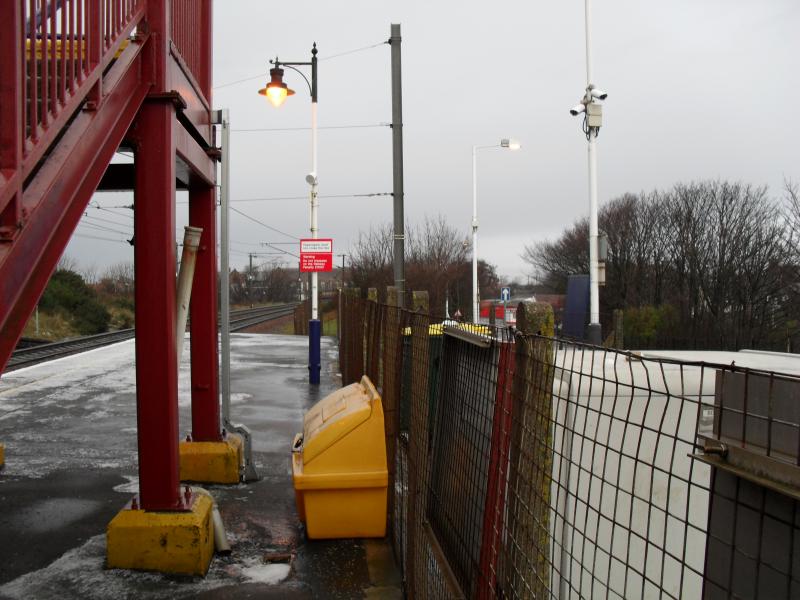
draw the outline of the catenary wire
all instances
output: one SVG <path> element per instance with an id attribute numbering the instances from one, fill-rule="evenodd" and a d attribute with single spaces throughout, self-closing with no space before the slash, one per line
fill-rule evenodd
<path id="1" fill-rule="evenodd" d="M 320 62 L 363 51 L 381 46 L 390 42 L 384 41 L 378 43 L 338 53 L 331 55 L 318 58 Z M 256 75 L 229 82 L 213 87 L 214 91 L 220 89 L 261 78 L 267 78 L 268 73 L 263 72 Z"/>

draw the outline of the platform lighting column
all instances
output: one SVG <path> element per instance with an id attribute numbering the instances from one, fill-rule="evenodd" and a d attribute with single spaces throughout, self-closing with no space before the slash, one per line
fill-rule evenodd
<path id="1" fill-rule="evenodd" d="M 518 141 L 510 139 L 502 139 L 499 144 L 495 145 L 479 146 L 473 146 L 472 153 L 472 173 L 473 195 L 472 230 L 472 284 L 473 314 L 472 312 L 473 322 L 478 323 L 479 319 L 479 308 L 480 298 L 478 282 L 477 236 L 478 228 L 477 205 L 477 151 L 482 149 L 501 148 L 512 150 L 517 150 L 521 147 Z"/>
<path id="2" fill-rule="evenodd" d="M 598 219 L 597 160 L 596 141 L 602 122 L 602 105 L 596 101 L 606 99 L 608 94 L 596 88 L 592 81 L 593 79 L 591 45 L 591 0 L 585 0 L 585 26 L 587 87 L 581 103 L 570 111 L 573 116 L 584 115 L 584 130 L 588 143 L 589 196 L 590 206 L 589 230 L 590 286 L 590 320 L 587 338 L 590 343 L 599 345 L 602 341 L 599 305 L 599 264 Z"/>
<path id="3" fill-rule="evenodd" d="M 270 82 L 263 88 L 259 90 L 259 94 L 266 96 L 275 107 L 280 106 L 287 97 L 295 93 L 282 81 L 284 70 L 280 67 L 287 67 L 299 73 L 305 80 L 309 88 L 311 99 L 311 172 L 305 177 L 310 186 L 310 230 L 312 239 L 318 239 L 318 191 L 317 168 L 317 98 L 317 50 L 315 42 L 311 50 L 312 57 L 310 62 L 292 62 L 280 61 L 277 57 L 269 62 L 274 66 L 270 70 Z M 309 382 L 316 385 L 320 383 L 321 359 L 321 325 L 318 312 L 318 272 L 311 272 L 311 318 L 309 322 Z M 311 66 L 311 81 L 299 70 L 296 66 Z"/>

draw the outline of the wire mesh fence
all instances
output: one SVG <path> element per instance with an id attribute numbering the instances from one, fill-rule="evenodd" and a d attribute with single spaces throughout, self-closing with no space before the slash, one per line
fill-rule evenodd
<path id="1" fill-rule="evenodd" d="M 443 322 L 426 315 L 347 296 L 342 298 L 340 356 L 344 385 L 367 373 L 382 388 L 387 409 L 387 444 L 391 449 L 389 530 L 409 598 L 793 598 L 800 594 L 800 378 L 722 364 L 680 361 L 567 342 L 541 334 L 541 328 L 521 323 L 524 332 Z"/>

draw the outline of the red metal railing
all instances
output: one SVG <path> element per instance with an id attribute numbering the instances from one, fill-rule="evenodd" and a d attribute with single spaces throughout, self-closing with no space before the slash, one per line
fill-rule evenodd
<path id="1" fill-rule="evenodd" d="M 21 54 L 23 65 L 23 103 L 26 108 L 26 133 L 25 156 L 33 156 L 38 160 L 37 146 L 42 142 L 50 142 L 48 132 L 58 133 L 60 121 L 67 119 L 82 101 L 91 93 L 90 100 L 96 103 L 102 99 L 101 74 L 143 14 L 144 0 L 23 0 L 24 49 Z M 26 166 L 31 167 L 30 161 L 25 160 Z"/>
<path id="2" fill-rule="evenodd" d="M 172 38 L 173 46 L 188 67 L 193 77 L 200 87 L 199 91 L 209 102 L 211 98 L 211 72 L 209 39 L 211 35 L 211 4 L 209 0 L 172 0 Z"/>
<path id="3" fill-rule="evenodd" d="M 21 184 L 32 172 L 79 107 L 97 108 L 103 99 L 102 74 L 144 15 L 146 0 L 8 0 L 0 20 L 0 104 L 3 108 L 0 124 L 3 133 L 0 148 L 0 227 L 12 233 L 21 217 L 19 195 Z"/>

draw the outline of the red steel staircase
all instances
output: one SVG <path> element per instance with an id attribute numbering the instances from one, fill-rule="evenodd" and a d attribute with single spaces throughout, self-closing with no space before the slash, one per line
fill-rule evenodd
<path id="1" fill-rule="evenodd" d="M 95 189 L 149 94 L 161 97 L 172 93 L 185 110 L 185 95 L 195 99 L 181 115 L 192 138 L 204 142 L 199 146 L 184 135 L 184 146 L 191 144 L 195 162 L 203 162 L 209 144 L 210 50 L 210 0 L 4 0 L 0 9 L 0 369 L 1 373 Z M 188 95 L 169 77 L 170 69 L 179 71 Z"/>
<path id="2" fill-rule="evenodd" d="M 144 0 L 69 1 L 9 1 L 4 3 L 0 20 L 0 372 L 3 368 L 95 189 L 151 87 L 142 78 L 142 55 L 148 35 L 137 29 L 146 14 Z"/>

